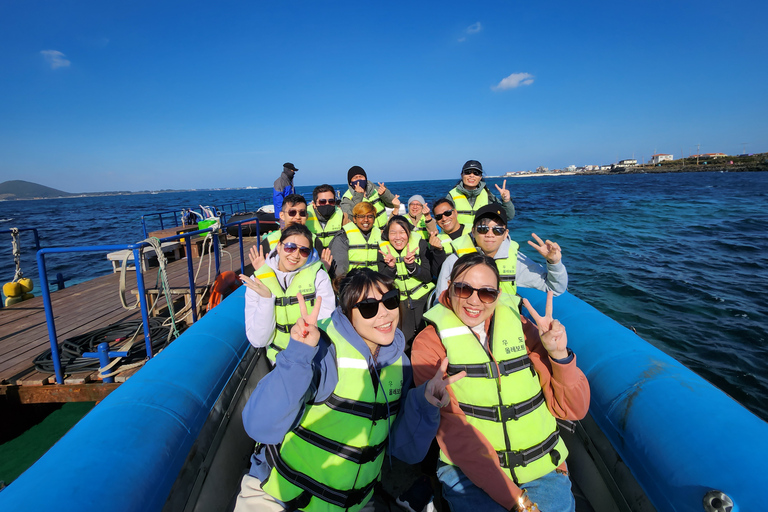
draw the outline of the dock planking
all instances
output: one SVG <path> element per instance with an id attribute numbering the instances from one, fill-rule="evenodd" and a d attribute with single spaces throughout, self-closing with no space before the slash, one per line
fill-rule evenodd
<path id="1" fill-rule="evenodd" d="M 57 385 L 52 374 L 37 371 L 32 363 L 35 358 L 51 347 L 42 296 L 0 310 L 0 395 L 14 396 L 23 403 L 78 401 L 96 396 L 102 397 L 140 369 L 131 368 L 115 376 L 116 384 L 111 385 L 103 384 L 99 373 L 94 371 L 66 374 L 64 385 Z M 127 310 L 123 308 L 119 296 L 120 272 L 101 276 L 50 294 L 57 337 L 60 343 L 65 339 L 84 334 L 114 323 L 141 319 L 140 309 Z M 213 283 L 215 267 L 212 254 L 204 254 L 202 258 L 192 257 L 197 292 Z M 171 288 L 189 288 L 187 259 L 169 262 L 166 271 Z M 221 250 L 220 271 L 232 270 L 239 274 L 240 265 L 239 246 L 234 238 Z M 134 304 L 138 297 L 130 292 L 137 289 L 136 270 L 127 270 L 124 295 L 129 306 Z M 157 267 L 152 267 L 143 274 L 145 287 L 149 290 L 157 287 Z M 243 241 L 247 272 L 252 270 L 249 264 L 248 253 L 250 247 L 256 244 L 256 238 L 245 238 Z M 144 344 L 143 332 L 139 332 L 134 344 Z M 161 298 L 158 303 L 161 310 L 165 308 L 165 299 Z M 95 386 L 104 390 L 88 390 Z M 183 303 L 175 308 L 178 313 Z"/>

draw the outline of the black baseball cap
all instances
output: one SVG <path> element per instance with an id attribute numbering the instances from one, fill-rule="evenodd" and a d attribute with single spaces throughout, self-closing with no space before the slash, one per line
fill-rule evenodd
<path id="1" fill-rule="evenodd" d="M 468 160 L 464 165 L 462 169 L 462 172 L 471 169 L 479 170 L 481 173 L 484 171 L 480 162 L 476 160 Z"/>
<path id="2" fill-rule="evenodd" d="M 298 171 L 299 169 L 295 167 L 293 163 L 287 162 L 285 163 L 284 164 L 284 168 L 289 170 Z"/>
<path id="3" fill-rule="evenodd" d="M 506 228 L 508 220 L 506 212 L 499 204 L 489 204 L 488 205 L 481 207 L 475 214 L 473 225 L 477 225 L 479 220 L 486 217 L 497 218 L 493 220 L 500 220 L 502 225 Z"/>

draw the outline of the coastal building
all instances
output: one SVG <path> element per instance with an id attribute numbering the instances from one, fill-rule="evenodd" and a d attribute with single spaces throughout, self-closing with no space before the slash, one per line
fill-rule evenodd
<path id="1" fill-rule="evenodd" d="M 576 170 L 576 166 L 574 165 L 568 165 L 564 170 L 564 171 L 569 172 L 575 172 Z"/>
<path id="2" fill-rule="evenodd" d="M 548 167 L 540 166 L 536 168 L 536 172 L 540 173 L 544 173 L 549 171 Z"/>
<path id="3" fill-rule="evenodd" d="M 704 153 L 706 154 L 692 155 L 688 158 L 718 158 L 727 156 L 726 154 L 722 153 Z"/>
<path id="4" fill-rule="evenodd" d="M 651 162 L 653 165 L 657 165 L 664 161 L 672 161 L 673 159 L 673 155 L 669 154 L 653 154 Z"/>
<path id="5" fill-rule="evenodd" d="M 586 171 L 596 171 L 600 170 L 600 166 L 596 165 L 586 165 L 582 168 Z"/>
<path id="6" fill-rule="evenodd" d="M 619 161 L 617 165 L 620 166 L 627 167 L 632 166 L 636 166 L 637 164 L 637 160 L 633 158 L 634 159 L 627 159 Z"/>
<path id="7" fill-rule="evenodd" d="M 612 169 L 612 165 L 601 165 L 600 167 L 599 165 L 599 170 L 602 171 L 609 171 Z"/>

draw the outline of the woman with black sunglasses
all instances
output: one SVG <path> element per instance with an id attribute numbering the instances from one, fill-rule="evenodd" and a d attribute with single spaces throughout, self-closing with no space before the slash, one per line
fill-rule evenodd
<path id="1" fill-rule="evenodd" d="M 439 409 L 449 403 L 446 387 L 462 378 L 463 373 L 445 378 L 446 360 L 419 388 L 412 388 L 412 369 L 404 351 L 405 339 L 397 328 L 399 295 L 391 279 L 369 269 L 352 270 L 339 284 L 339 305 L 328 320 L 317 321 L 321 304 L 316 304 L 309 314 L 301 300 L 301 317 L 292 329 L 288 346 L 273 371 L 260 381 L 243 411 L 243 423 L 248 434 L 260 444 L 253 456 L 250 474 L 244 477 L 235 510 L 373 510 L 373 491 L 387 452 L 408 463 L 416 463 L 424 457 L 438 427 Z"/>
<path id="2" fill-rule="evenodd" d="M 254 272 L 252 277 L 241 274 L 240 278 L 247 288 L 245 295 L 245 316 L 246 334 L 251 344 L 257 348 L 266 347 L 269 360 L 273 364 L 278 353 L 287 347 L 291 326 L 300 318 L 300 308 L 296 298 L 296 293 L 302 293 L 309 304 L 314 304 L 317 298 L 322 298 L 325 305 L 319 312 L 320 318 L 329 318 L 334 306 L 334 293 L 329 276 L 323 268 L 317 252 L 311 245 L 312 235 L 303 224 L 294 224 L 282 230 L 279 241 L 271 252 L 265 255 L 263 248 L 257 245 L 250 247 L 250 257 Z"/>
<path id="3" fill-rule="evenodd" d="M 506 179 L 501 187 L 495 185 L 501 197 L 500 201 L 487 186 L 483 178 L 483 169 L 481 163 L 475 160 L 469 160 L 464 164 L 461 174 L 461 181 L 447 194 L 446 198 L 451 199 L 456 206 L 459 223 L 471 226 L 476 212 L 482 207 L 494 203 L 499 204 L 505 209 L 508 219 L 512 220 L 515 215 L 515 210 L 510 193 L 506 188 Z"/>
<path id="4" fill-rule="evenodd" d="M 542 317 L 524 300 L 535 325 L 521 316 L 518 309 L 502 298 L 499 288 L 500 276 L 494 259 L 477 252 L 461 256 L 453 267 L 448 290 L 441 295 L 439 304 L 424 314 L 430 325 L 415 338 L 413 349 L 414 375 L 416 383 L 424 382 L 448 356 L 448 374 L 466 370 L 467 376 L 449 389 L 450 404 L 442 410 L 437 439 L 441 451 L 436 474 L 443 485 L 443 497 L 449 501 L 452 512 L 479 511 L 537 510 L 536 502 L 544 512 L 574 511 L 575 504 L 565 462 L 568 452 L 558 432 L 557 420 L 578 420 L 586 415 L 589 405 L 589 385 L 585 376 L 577 367 L 574 353 L 568 348 L 565 328 L 552 315 L 552 292 L 548 293 L 546 314 Z"/>

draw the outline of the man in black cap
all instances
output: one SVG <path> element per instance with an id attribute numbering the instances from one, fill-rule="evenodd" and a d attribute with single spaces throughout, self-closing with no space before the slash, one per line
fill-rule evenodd
<path id="1" fill-rule="evenodd" d="M 500 204 L 504 209 L 510 221 L 515 215 L 515 210 L 510 193 L 506 188 L 506 179 L 501 187 L 495 186 L 500 195 L 501 199 L 497 198 L 492 191 L 488 189 L 483 178 L 483 171 L 481 163 L 476 160 L 469 160 L 462 166 L 461 181 L 445 196 L 452 201 L 456 207 L 458 223 L 471 227 L 476 212 L 485 205 L 494 204 Z"/>
<path id="2" fill-rule="evenodd" d="M 289 195 L 295 193 L 293 182 L 294 174 L 299 169 L 295 167 L 293 163 L 287 162 L 283 164 L 283 171 L 279 178 L 274 182 L 273 189 L 273 200 L 275 217 L 279 220 L 279 213 L 281 212 L 284 198 Z"/>
<path id="3" fill-rule="evenodd" d="M 399 209 L 400 203 L 395 199 L 398 197 L 393 195 L 382 182 L 378 182 L 378 187 L 374 187 L 374 184 L 368 181 L 366 172 L 361 166 L 352 166 L 348 172 L 348 189 L 342 197 L 340 208 L 351 219 L 353 216 L 352 210 L 355 205 L 363 201 L 372 203 L 376 210 L 375 226 L 383 228 L 387 222 L 386 207 Z"/>
<path id="4" fill-rule="evenodd" d="M 520 300 L 516 292 L 517 287 L 535 288 L 543 291 L 552 290 L 556 296 L 566 291 L 568 282 L 567 271 L 561 261 L 562 257 L 561 250 L 558 244 L 549 240 L 543 241 L 534 233 L 532 235 L 536 242 L 528 241 L 529 245 L 546 259 L 546 268 L 532 260 L 518 251 L 519 245 L 508 237 L 506 209 L 497 203 L 484 206 L 476 212 L 471 232 L 461 236 L 452 242 L 455 252 L 447 257 L 443 264 L 438 278 L 436 292 L 438 297 L 448 286 L 448 282 L 453 266 L 459 257 L 468 253 L 480 251 L 495 260 L 500 274 L 501 282 L 500 289 L 504 297 L 512 300 L 516 306 Z"/>

